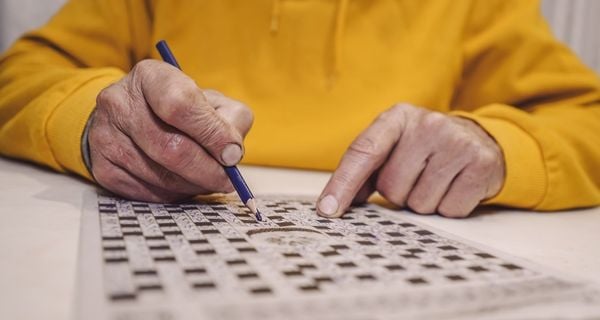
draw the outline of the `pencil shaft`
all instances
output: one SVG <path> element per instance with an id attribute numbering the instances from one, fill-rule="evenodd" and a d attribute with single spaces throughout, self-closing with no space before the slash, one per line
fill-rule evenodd
<path id="1" fill-rule="evenodd" d="M 224 167 L 225 171 L 233 185 L 240 198 L 245 205 L 250 199 L 254 198 L 249 188 L 246 183 L 237 167 L 234 166 L 230 167 Z"/>
<path id="2" fill-rule="evenodd" d="M 159 53 L 164 61 L 181 70 L 182 70 L 180 66 L 172 52 L 166 42 L 167 41 L 161 40 L 156 45 L 156 47 Z"/>

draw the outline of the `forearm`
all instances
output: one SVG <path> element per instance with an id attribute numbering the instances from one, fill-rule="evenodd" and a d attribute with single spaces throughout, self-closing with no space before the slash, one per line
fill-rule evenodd
<path id="1" fill-rule="evenodd" d="M 96 104 L 96 97 L 101 90 L 122 78 L 135 62 L 143 57 L 148 33 L 144 22 L 149 20 L 145 6 L 147 2 L 120 0 L 71 0 L 43 27 L 25 35 L 13 45 L 0 61 L 0 154 L 43 164 L 60 171 L 72 171 L 90 179 L 88 171 L 83 163 L 80 147 L 83 130 L 91 112 Z M 131 23 L 132 19 L 138 22 L 139 28 Z M 136 39 L 130 38 L 135 33 Z"/>
<path id="2" fill-rule="evenodd" d="M 84 126 L 94 106 L 97 93 L 102 89 L 122 77 L 122 71 L 111 68 L 78 69 L 63 67 L 50 67 L 54 70 L 47 72 L 33 71 L 49 67 L 42 65 L 27 68 L 17 67 L 22 59 L 12 58 L 0 64 L 0 153 L 4 155 L 36 162 L 60 171 L 71 171 L 89 178 L 81 157 L 80 144 Z"/>

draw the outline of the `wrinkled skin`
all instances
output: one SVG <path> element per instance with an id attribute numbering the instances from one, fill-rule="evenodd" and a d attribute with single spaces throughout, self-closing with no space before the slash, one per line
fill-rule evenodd
<path id="1" fill-rule="evenodd" d="M 89 142 L 93 176 L 100 185 L 124 197 L 139 200 L 157 202 L 169 202 L 200 194 L 234 191 L 221 166 L 237 164 L 243 155 L 243 139 L 252 126 L 253 115 L 248 107 L 215 91 L 199 89 L 193 80 L 168 64 L 152 60 L 146 60 L 137 64 L 127 76 L 100 92 L 97 98 L 97 107 L 90 121 Z M 470 120 L 405 104 L 397 104 L 381 114 L 352 143 L 320 196 L 317 208 L 319 214 L 329 217 L 340 217 L 352 203 L 362 203 L 376 191 L 392 203 L 400 207 L 407 207 L 420 214 L 438 213 L 447 217 L 467 217 L 480 202 L 498 193 L 504 183 L 505 169 L 503 154 L 496 142 L 480 127 Z"/>
<path id="2" fill-rule="evenodd" d="M 168 202 L 183 199 L 194 195 L 218 192 L 232 192 L 233 188 L 221 165 L 235 165 L 241 159 L 243 152 L 243 139 L 252 126 L 253 115 L 248 107 L 215 91 L 199 89 L 193 80 L 175 68 L 165 63 L 153 60 L 140 61 L 123 79 L 101 91 L 97 97 L 97 105 L 89 125 L 89 144 L 93 176 L 100 185 L 113 192 L 131 199 L 156 202 Z"/>
<path id="3" fill-rule="evenodd" d="M 319 214 L 329 217 L 340 217 L 351 204 L 364 202 L 373 192 L 377 191 L 390 202 L 400 207 L 407 207 L 420 214 L 438 213 L 444 216 L 458 218 L 468 216 L 481 201 L 497 194 L 503 185 L 505 173 L 504 157 L 501 150 L 493 138 L 474 122 L 467 119 L 432 111 L 406 104 L 398 104 L 384 112 L 365 130 L 352 143 L 319 198 L 318 209 Z"/>

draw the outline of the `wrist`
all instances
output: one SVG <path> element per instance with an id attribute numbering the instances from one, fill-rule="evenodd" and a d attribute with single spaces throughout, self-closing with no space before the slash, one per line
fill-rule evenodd
<path id="1" fill-rule="evenodd" d="M 90 125 L 94 116 L 95 112 L 95 107 L 87 121 L 82 134 L 81 145 L 81 153 L 83 161 L 88 172 L 93 177 L 92 170 L 92 166 L 90 150 L 89 143 L 89 133 Z"/>

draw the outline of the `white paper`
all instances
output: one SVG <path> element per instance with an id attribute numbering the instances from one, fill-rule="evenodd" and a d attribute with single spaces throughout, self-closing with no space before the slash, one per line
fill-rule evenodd
<path id="1" fill-rule="evenodd" d="M 82 221 L 78 284 L 79 289 L 76 315 L 78 319 L 321 319 L 530 319 L 565 318 L 580 319 L 600 317 L 600 297 L 598 289 L 588 283 L 558 274 L 527 262 L 464 240 L 412 221 L 404 215 L 373 205 L 355 208 L 341 219 L 326 219 L 316 215 L 313 201 L 276 195 L 258 200 L 265 221 L 257 223 L 240 202 L 233 198 L 210 199 L 213 203 L 189 203 L 178 205 L 147 204 L 100 196 L 87 199 Z"/>

